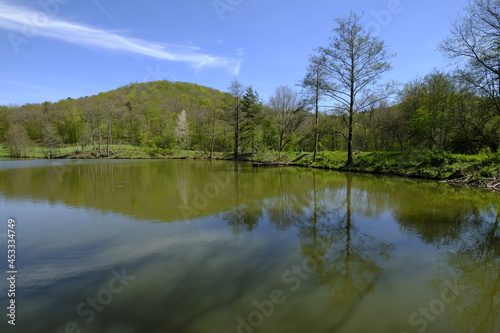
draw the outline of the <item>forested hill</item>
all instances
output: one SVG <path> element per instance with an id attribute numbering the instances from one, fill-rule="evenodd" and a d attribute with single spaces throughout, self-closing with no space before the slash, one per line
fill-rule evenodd
<path id="1" fill-rule="evenodd" d="M 21 106 L 0 106 L 0 142 L 11 146 L 16 142 L 21 150 L 26 146 L 37 144 L 48 146 L 55 146 L 60 144 L 103 145 L 109 142 L 115 143 L 152 144 L 167 148 L 173 145 L 175 140 L 175 128 L 180 114 L 184 109 L 187 116 L 186 122 L 196 131 L 196 126 L 208 122 L 207 117 L 212 109 L 222 107 L 223 101 L 227 99 L 227 94 L 217 90 L 191 83 L 162 81 L 130 84 L 111 91 L 92 96 L 75 99 L 70 98 L 54 103 L 28 104 Z"/>
<path id="2" fill-rule="evenodd" d="M 180 113 L 183 109 L 189 112 L 200 109 L 200 107 L 207 107 L 215 100 L 221 100 L 225 94 L 217 90 L 192 83 L 183 82 L 155 81 L 156 82 L 136 83 L 130 84 L 111 91 L 90 97 L 91 100 L 108 99 L 113 103 L 118 105 L 125 100 L 133 104 L 142 105 L 147 109 L 153 109 L 159 107 L 164 110 L 176 113 Z"/>
<path id="3" fill-rule="evenodd" d="M 27 108 L 33 111 L 49 107 L 57 109 L 60 108 L 77 107 L 84 103 L 106 103 L 118 105 L 125 100 L 134 103 L 138 103 L 153 107 L 159 105 L 163 107 L 170 108 L 172 112 L 180 112 L 180 109 L 191 109 L 196 108 L 210 100 L 221 98 L 225 94 L 217 90 L 192 83 L 183 82 L 155 81 L 156 82 L 135 83 L 129 84 L 107 92 L 100 93 L 97 95 L 84 97 L 76 99 L 70 98 L 54 103 L 46 102 L 38 104 L 26 104 L 21 107 L 23 110 Z M 0 106 L 4 109 L 8 106 Z"/>

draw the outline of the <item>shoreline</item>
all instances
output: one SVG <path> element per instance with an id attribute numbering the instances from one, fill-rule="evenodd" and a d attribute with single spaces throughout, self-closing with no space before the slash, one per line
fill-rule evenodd
<path id="1" fill-rule="evenodd" d="M 296 167 L 344 172 L 352 172 L 408 178 L 433 180 L 438 182 L 465 187 L 481 188 L 500 193 L 500 154 L 462 156 L 439 152 L 422 152 L 400 153 L 384 152 L 358 153 L 352 166 L 345 166 L 345 152 L 320 152 L 316 163 L 312 163 L 312 153 L 294 152 L 284 152 L 280 154 L 273 152 L 260 153 L 253 156 L 248 155 L 236 160 L 229 154 L 214 152 L 211 158 L 209 153 L 200 151 L 176 151 L 166 152 L 162 154 L 141 149 L 113 151 L 112 156 L 96 156 L 89 152 L 74 152 L 58 156 L 52 159 L 102 159 L 144 160 L 149 159 L 162 160 L 177 160 L 181 159 L 235 161 L 251 163 L 253 167 Z M 49 159 L 46 157 L 34 156 L 27 159 Z M 8 157 L 0 157 L 0 159 L 9 159 Z"/>
<path id="2" fill-rule="evenodd" d="M 254 165 L 254 167 L 299 167 L 311 169 L 328 170 L 342 172 L 349 172 L 367 174 L 394 177 L 413 179 L 431 180 L 442 183 L 464 187 L 480 188 L 489 190 L 500 193 L 500 178 L 477 178 L 471 175 L 462 177 L 461 178 L 445 179 L 433 178 L 411 173 L 397 173 L 390 171 L 385 172 L 381 171 L 368 171 L 355 168 L 354 169 L 345 167 L 335 168 L 323 166 L 305 165 L 290 163 L 278 163 L 270 162 L 256 163 L 250 160 Z"/>

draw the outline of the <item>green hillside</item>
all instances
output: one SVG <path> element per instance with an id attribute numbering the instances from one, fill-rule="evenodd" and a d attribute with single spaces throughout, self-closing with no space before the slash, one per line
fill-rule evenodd
<path id="1" fill-rule="evenodd" d="M 70 145 L 80 151 L 92 151 L 96 156 L 109 155 L 105 146 L 115 144 L 127 144 L 165 149 L 173 148 L 177 145 L 175 130 L 179 115 L 185 110 L 190 131 L 190 147 L 203 149 L 203 134 L 207 132 L 205 127 L 210 120 L 210 114 L 217 116 L 228 98 L 227 94 L 214 89 L 190 83 L 162 81 L 131 84 L 93 96 L 74 99 L 69 98 L 55 103 L 29 104 L 18 107 L 0 107 L 0 141 L 11 148 L 13 156 L 23 156 L 32 154 L 29 149 L 35 146 L 44 146 L 48 154 L 56 154 L 60 148 Z M 221 119 L 217 119 L 217 132 L 223 130 L 226 125 Z M 221 138 L 217 137 L 216 143 L 220 146 Z"/>

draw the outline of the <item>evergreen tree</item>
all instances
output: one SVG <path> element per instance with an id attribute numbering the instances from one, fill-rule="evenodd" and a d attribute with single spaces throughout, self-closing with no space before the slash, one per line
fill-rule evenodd
<path id="1" fill-rule="evenodd" d="M 256 151 L 257 145 L 257 132 L 258 128 L 262 121 L 262 105 L 259 98 L 257 92 L 253 90 L 252 85 L 246 88 L 242 101 L 243 124 L 242 129 L 242 141 L 247 142 L 247 146 L 251 147 L 251 152 L 253 155 Z"/>

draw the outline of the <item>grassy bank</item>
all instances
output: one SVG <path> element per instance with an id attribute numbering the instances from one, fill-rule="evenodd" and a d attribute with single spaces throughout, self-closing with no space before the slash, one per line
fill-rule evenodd
<path id="1" fill-rule="evenodd" d="M 347 157 L 346 152 L 322 152 L 318 154 L 317 162 L 313 163 L 311 154 L 297 162 L 293 163 L 294 159 L 301 154 L 297 153 L 283 155 L 279 160 L 276 155 L 274 162 L 297 165 L 306 167 L 369 173 L 438 180 L 456 184 L 487 188 L 500 191 L 500 154 L 460 155 L 434 151 L 404 152 L 375 152 L 355 154 L 352 166 L 346 167 Z M 272 162 L 272 158 L 266 160 Z"/>
<path id="2" fill-rule="evenodd" d="M 121 159 L 197 159 L 209 158 L 210 154 L 206 152 L 186 150 L 164 150 L 156 148 L 142 147 L 124 144 L 119 144 L 110 146 L 110 157 L 106 156 L 105 148 L 101 148 L 101 154 L 96 155 L 92 148 L 87 147 L 82 151 L 81 149 L 77 151 L 75 146 L 67 146 L 58 148 L 53 150 L 53 158 L 78 159 L 93 159 L 98 158 Z M 27 149 L 24 158 L 33 159 L 43 159 L 48 157 L 48 149 L 40 146 L 35 146 Z M 0 158 L 10 158 L 10 152 L 8 148 L 0 145 Z M 214 153 L 212 157 L 218 159 L 231 158 L 221 153 Z"/>
<path id="3" fill-rule="evenodd" d="M 346 152 L 323 152 L 319 154 L 317 162 L 313 164 L 311 156 L 296 163 L 303 166 L 349 171 L 372 173 L 438 180 L 456 184 L 485 188 L 500 191 L 500 154 L 463 155 L 432 151 L 422 151 L 407 153 L 385 152 L 359 153 L 355 155 L 353 165 L 349 167 L 344 166 L 347 160 Z"/>
<path id="4" fill-rule="evenodd" d="M 346 153 L 340 152 L 323 152 L 318 155 L 318 159 L 316 163 L 312 163 L 312 158 L 307 158 L 297 163 L 304 165 L 308 165 L 316 167 L 352 171 L 398 175 L 402 176 L 423 178 L 441 180 L 461 178 L 465 177 L 484 178 L 494 178 L 500 176 L 500 154 L 463 155 L 432 151 L 422 151 L 420 152 L 401 153 L 395 152 L 382 152 L 360 153 L 355 155 L 353 165 L 349 167 L 345 166 L 347 158 Z"/>

